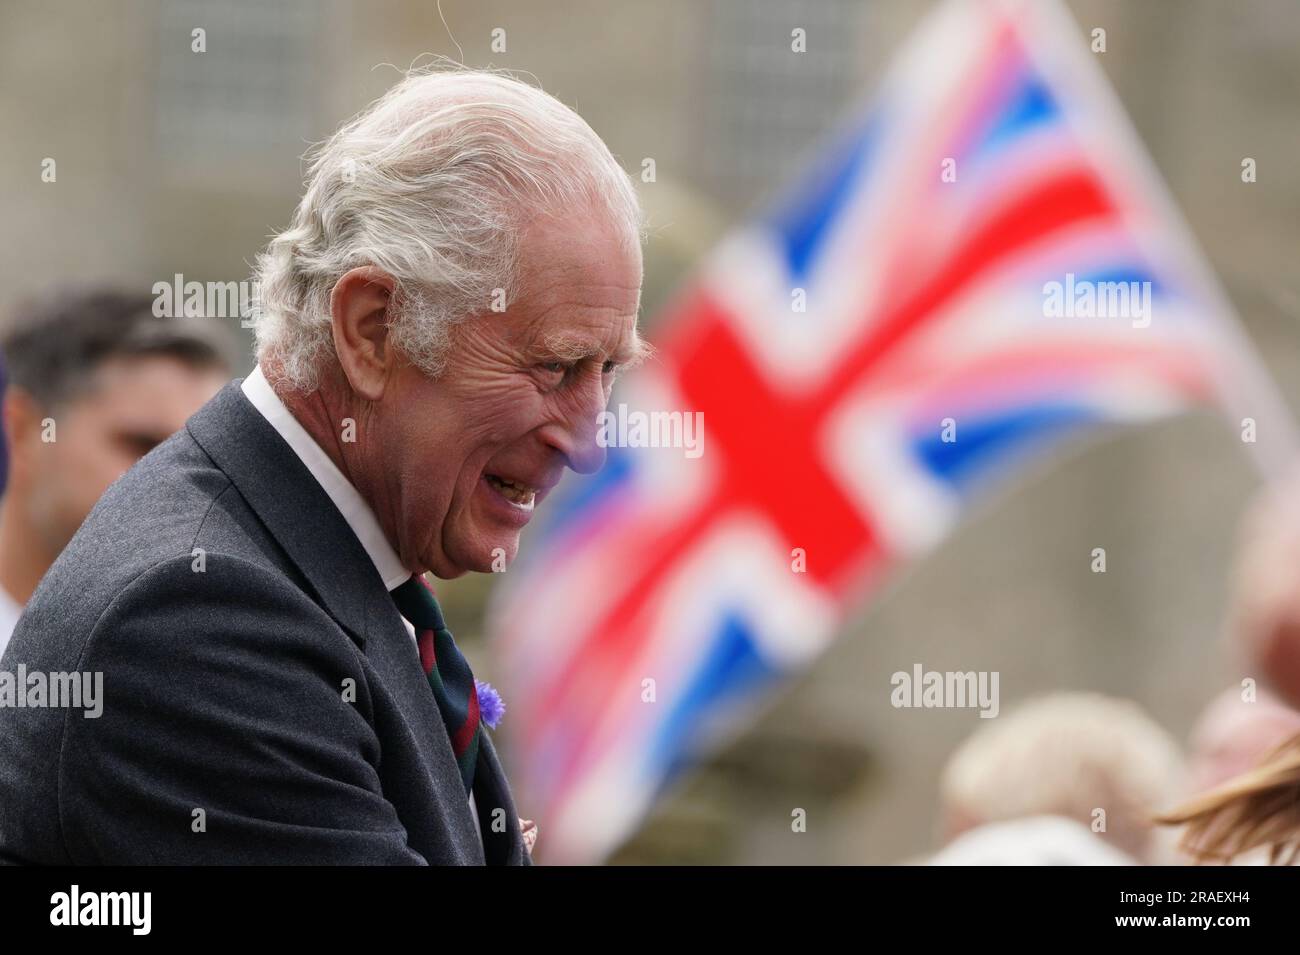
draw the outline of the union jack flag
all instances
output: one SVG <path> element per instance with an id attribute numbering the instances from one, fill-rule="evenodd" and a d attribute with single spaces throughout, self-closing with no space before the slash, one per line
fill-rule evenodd
<path id="1" fill-rule="evenodd" d="M 740 731 L 779 683 L 808 664 L 871 595 L 884 574 L 940 542 L 975 499 L 1054 449 L 1117 425 L 1148 421 L 1203 404 L 1223 409 L 1234 423 L 1254 418 L 1259 454 L 1281 461 L 1291 453 L 1291 424 L 1088 48 L 1088 38 L 1058 5 L 1037 0 L 950 0 L 935 9 L 900 55 L 870 107 L 856 114 L 777 203 L 724 241 L 656 327 L 657 359 L 631 376 L 618 398 L 635 408 L 703 411 L 705 452 L 695 459 L 672 449 L 611 448 L 605 470 L 560 504 L 496 595 L 491 620 L 517 731 L 509 741 L 520 799 L 538 818 L 549 862 L 599 861 L 632 832 L 657 795 L 698 757 Z"/>

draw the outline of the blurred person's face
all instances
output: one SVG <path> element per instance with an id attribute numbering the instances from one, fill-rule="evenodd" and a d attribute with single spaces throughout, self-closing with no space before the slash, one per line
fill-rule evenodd
<path id="1" fill-rule="evenodd" d="M 1295 464 L 1292 474 L 1262 490 L 1241 522 L 1240 540 L 1235 568 L 1231 620 L 1231 639 L 1259 666 L 1273 690 L 1290 706 L 1300 710 L 1300 463 Z"/>
<path id="2" fill-rule="evenodd" d="M 12 433 L 11 491 L 24 494 L 29 520 L 51 558 L 64 548 L 104 491 L 148 451 L 184 425 L 185 421 L 223 385 L 226 377 L 214 370 L 199 370 L 169 356 L 112 358 L 98 367 L 91 387 L 53 411 L 42 410 L 25 394 L 10 395 L 7 421 Z"/>
<path id="3" fill-rule="evenodd" d="M 383 369 L 381 391 L 366 385 L 364 379 L 379 372 L 340 347 L 340 360 L 355 390 L 371 389 L 371 402 L 362 404 L 354 444 L 338 445 L 352 475 L 408 569 L 427 569 L 444 578 L 493 569 L 494 559 L 513 560 L 521 530 L 566 468 L 588 474 L 604 463 L 604 450 L 597 444 L 598 416 L 606 407 L 617 367 L 637 354 L 636 322 L 642 273 L 640 248 L 625 249 L 613 224 L 591 214 L 539 220 L 523 234 L 519 290 L 504 312 L 483 314 L 455 326 L 444 372 L 435 380 L 403 360 Z M 373 307 L 386 306 L 387 294 L 373 286 L 356 292 L 360 300 L 377 293 Z M 341 342 L 336 316 L 336 346 Z"/>
<path id="4" fill-rule="evenodd" d="M 1240 704 L 1258 708 L 1254 713 L 1240 718 L 1202 727 L 1195 737 L 1190 762 L 1191 784 L 1195 792 L 1207 790 L 1254 769 L 1273 749 L 1300 732 L 1300 714 L 1275 704 L 1261 701 L 1254 704 Z"/>

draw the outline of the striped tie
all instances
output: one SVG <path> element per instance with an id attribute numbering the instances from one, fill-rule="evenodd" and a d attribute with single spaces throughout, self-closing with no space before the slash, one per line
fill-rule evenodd
<path id="1" fill-rule="evenodd" d="M 447 730 L 455 757 L 459 766 L 467 795 L 472 789 L 481 725 L 477 692 L 473 674 L 446 627 L 440 608 L 432 591 L 421 576 L 415 576 L 390 592 L 398 610 L 415 628 L 421 662 Z"/>

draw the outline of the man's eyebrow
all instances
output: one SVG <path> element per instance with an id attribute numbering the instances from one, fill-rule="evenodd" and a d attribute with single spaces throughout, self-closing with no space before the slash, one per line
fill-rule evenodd
<path id="1" fill-rule="evenodd" d="M 598 343 L 586 338 L 566 333 L 554 333 L 544 338 L 544 345 L 549 355 L 560 361 L 575 362 L 605 355 L 605 351 Z M 652 356 L 654 348 L 634 330 L 631 339 L 622 341 L 608 358 L 624 368 L 634 367 Z"/>

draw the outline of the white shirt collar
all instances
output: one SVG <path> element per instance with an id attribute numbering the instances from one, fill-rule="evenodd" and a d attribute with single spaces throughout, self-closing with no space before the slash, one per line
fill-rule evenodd
<path id="1" fill-rule="evenodd" d="M 357 537 L 390 591 L 412 577 L 380 527 L 372 509 L 276 394 L 258 366 L 242 383 L 242 390 L 247 398 L 281 436 L 300 459 L 333 502 Z"/>

